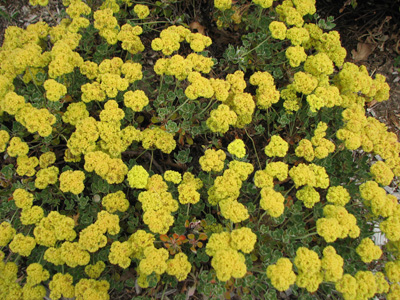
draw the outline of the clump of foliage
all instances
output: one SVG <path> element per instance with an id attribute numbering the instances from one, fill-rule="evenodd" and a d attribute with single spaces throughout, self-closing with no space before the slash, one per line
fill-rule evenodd
<path id="1" fill-rule="evenodd" d="M 129 299 L 148 299 L 170 295 L 179 300 L 195 294 L 216 298 L 228 298 L 236 295 L 242 299 L 278 299 L 283 291 L 300 299 L 368 299 L 378 295 L 392 300 L 400 298 L 400 207 L 396 198 L 384 190 L 400 173 L 400 145 L 395 135 L 376 119 L 366 116 L 365 104 L 371 100 L 382 101 L 389 99 L 389 87 L 382 75 L 370 76 L 365 67 L 345 62 L 346 52 L 330 21 L 317 20 L 314 0 L 260 0 L 246 1 L 216 0 L 212 2 L 158 1 L 147 6 L 127 0 L 86 1 L 64 0 L 65 16 L 56 27 L 40 22 L 22 28 L 8 27 L 0 52 L 0 150 L 2 154 L 0 204 L 0 299 L 42 299 L 48 290 L 50 298 L 109 299 L 112 295 Z M 382 246 L 374 236 L 376 227 L 388 238 Z M 32 1 L 31 5 L 47 5 L 47 1 Z M 371 153 L 383 159 L 373 163 Z"/>

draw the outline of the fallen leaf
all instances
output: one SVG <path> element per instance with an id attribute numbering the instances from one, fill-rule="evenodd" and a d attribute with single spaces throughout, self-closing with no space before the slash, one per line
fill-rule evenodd
<path id="1" fill-rule="evenodd" d="M 194 30 L 195 29 L 200 33 L 204 35 L 205 35 L 205 29 L 203 28 L 206 28 L 199 23 L 200 22 L 195 21 L 191 23 L 190 22 L 189 26 L 191 30 Z"/>
<path id="2" fill-rule="evenodd" d="M 371 44 L 358 42 L 360 43 L 357 44 L 357 50 L 354 49 L 351 51 L 353 60 L 357 62 L 358 61 L 360 61 L 367 60 L 370 54 L 374 51 L 376 46 Z"/>

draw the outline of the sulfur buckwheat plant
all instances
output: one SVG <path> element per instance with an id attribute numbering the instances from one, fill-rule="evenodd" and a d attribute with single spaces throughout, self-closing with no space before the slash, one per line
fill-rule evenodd
<path id="1" fill-rule="evenodd" d="M 400 144 L 396 135 L 366 111 L 366 103 L 389 99 L 389 86 L 382 74 L 371 76 L 366 68 L 346 61 L 346 51 L 341 45 L 339 32 L 326 30 L 315 24 L 315 0 L 282 0 L 149 1 L 111 0 L 99 1 L 63 0 L 59 22 L 50 25 L 42 21 L 23 28 L 12 26 L 6 29 L 0 57 L 0 300 L 66 299 L 87 300 L 172 298 L 239 299 L 400 299 L 400 208 L 397 197 L 387 192 L 396 187 L 400 173 Z M 30 1 L 31 5 L 47 6 L 48 1 Z"/>

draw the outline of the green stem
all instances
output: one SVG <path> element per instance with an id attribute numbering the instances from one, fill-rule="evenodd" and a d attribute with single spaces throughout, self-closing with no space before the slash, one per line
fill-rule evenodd
<path id="1" fill-rule="evenodd" d="M 154 150 L 151 150 L 151 161 L 150 162 L 149 171 L 151 171 L 152 165 L 153 160 Z"/>
<path id="2" fill-rule="evenodd" d="M 249 50 L 249 51 L 242 55 L 242 57 L 245 57 L 252 52 L 258 48 L 262 45 L 270 40 L 270 39 L 268 36 L 266 39 L 255 47 Z"/>
<path id="3" fill-rule="evenodd" d="M 299 237 L 293 237 L 297 240 L 300 240 L 311 236 L 318 235 L 318 233 L 316 232 L 312 232 L 312 233 Z"/>
<path id="4" fill-rule="evenodd" d="M 184 103 L 182 104 L 171 113 L 166 119 L 167 120 L 169 120 L 179 109 L 187 103 L 190 99 L 186 99 Z"/>
<path id="5" fill-rule="evenodd" d="M 254 141 L 249 134 L 245 128 L 245 130 L 246 134 L 251 141 L 255 152 L 255 153 L 258 163 L 260 171 L 262 168 L 257 152 L 257 151 Z"/>

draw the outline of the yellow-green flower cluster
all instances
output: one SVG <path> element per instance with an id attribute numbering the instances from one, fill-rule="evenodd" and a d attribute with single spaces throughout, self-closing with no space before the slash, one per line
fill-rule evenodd
<path id="1" fill-rule="evenodd" d="M 363 262 L 368 263 L 372 262 L 373 260 L 377 260 L 381 257 L 382 253 L 382 251 L 379 246 L 375 245 L 373 241 L 369 238 L 364 238 L 356 249 L 357 254 L 358 254 Z"/>
<path id="2" fill-rule="evenodd" d="M 167 260 L 167 268 L 166 270 L 167 274 L 171 275 L 176 277 L 178 281 L 182 281 L 186 279 L 188 274 L 190 273 L 192 267 L 190 263 L 186 254 L 182 253 L 179 253 L 174 256 L 174 258 Z"/>
<path id="3" fill-rule="evenodd" d="M 378 272 L 374 274 L 370 271 L 358 271 L 354 277 L 349 274 L 345 274 L 340 280 L 336 282 L 335 287 L 337 291 L 341 292 L 343 297 L 345 300 L 366 299 L 371 299 L 377 293 L 387 293 L 389 289 L 389 285 L 384 278 L 382 273 Z"/>
<path id="4" fill-rule="evenodd" d="M 305 207 L 310 208 L 311 208 L 317 203 L 320 201 L 320 197 L 319 193 L 315 190 L 315 188 L 309 185 L 306 185 L 301 189 L 296 192 L 296 197 L 303 202 Z"/>
<path id="5" fill-rule="evenodd" d="M 244 144 L 243 140 L 239 139 L 235 139 L 234 141 L 229 144 L 227 148 L 228 152 L 238 158 L 243 158 L 246 154 L 245 144 Z"/>
<path id="6" fill-rule="evenodd" d="M 198 190 L 203 187 L 203 183 L 200 178 L 196 178 L 193 174 L 189 172 L 185 172 L 183 176 L 183 180 L 182 181 L 179 185 L 178 187 L 179 197 L 178 199 L 181 204 L 189 204 L 187 203 L 195 204 L 199 202 L 200 200 L 200 193 L 196 190 Z"/>
<path id="7" fill-rule="evenodd" d="M 79 102 L 75 103 L 71 103 L 67 108 L 66 112 L 63 114 L 62 119 L 65 123 L 68 123 L 74 126 L 76 126 L 78 122 L 89 117 L 89 113 L 84 102 Z"/>
<path id="8" fill-rule="evenodd" d="M 4 253 L 0 251 L 0 297 L 3 299 L 22 299 L 22 290 L 21 286 L 17 283 L 17 279 L 18 267 L 14 262 L 10 262 L 4 263 L 3 261 L 4 257 Z"/>
<path id="9" fill-rule="evenodd" d="M 49 136 L 52 132 L 52 126 L 56 121 L 56 117 L 52 114 L 46 108 L 38 109 L 34 107 L 29 103 L 26 103 L 24 107 L 19 110 L 15 116 L 15 120 L 23 125 L 28 131 L 28 132 L 33 133 L 37 132 L 41 137 L 45 137 Z"/>
<path id="10" fill-rule="evenodd" d="M 84 189 L 84 187 L 85 187 L 83 182 L 85 178 L 85 176 L 84 172 L 77 170 L 79 171 L 77 171 L 68 170 L 62 173 L 61 173 L 59 178 L 60 184 L 60 190 L 64 192 L 64 193 L 69 192 L 70 192 L 76 195 L 80 194 Z"/>
<path id="11" fill-rule="evenodd" d="M 276 87 L 274 83 L 274 79 L 270 73 L 266 72 L 256 72 L 251 75 L 249 80 L 251 85 L 257 85 L 258 87 L 256 91 L 256 103 L 259 108 L 263 109 L 267 109 L 279 101 L 280 97 L 280 93 L 276 89 Z"/>
<path id="12" fill-rule="evenodd" d="M 85 266 L 85 272 L 91 279 L 95 279 L 99 278 L 101 274 L 104 270 L 106 265 L 105 264 L 103 261 L 99 261 L 95 264 L 92 264 Z"/>
<path id="13" fill-rule="evenodd" d="M 234 161 L 229 164 L 229 169 L 225 170 L 222 176 L 218 176 L 214 182 L 214 184 L 208 191 L 208 200 L 211 205 L 215 205 L 219 204 L 222 216 L 236 223 L 243 221 L 249 218 L 249 214 L 247 208 L 241 203 L 237 201 L 240 194 L 240 190 L 243 181 L 245 181 L 249 175 L 253 172 L 254 168 L 252 164 L 238 161 Z"/>
<path id="14" fill-rule="evenodd" d="M 279 15 L 280 19 L 286 23 L 286 25 L 292 26 L 293 25 L 299 28 L 302 27 L 302 26 L 304 22 L 303 17 L 297 9 L 292 5 L 291 1 L 286 1 L 276 7 L 276 11 Z"/>
<path id="15" fill-rule="evenodd" d="M 121 191 L 117 191 L 119 192 L 111 193 L 109 194 L 102 199 L 102 204 L 106 209 L 109 213 L 113 213 L 117 211 L 124 212 L 129 208 L 129 202 L 126 198 L 126 195 Z M 128 173 L 128 177 L 129 179 L 129 175 Z"/>
<path id="16" fill-rule="evenodd" d="M 153 175 L 147 182 L 146 191 L 140 193 L 138 199 L 142 204 L 142 208 L 144 212 L 143 217 L 144 223 L 148 225 L 150 230 L 155 233 L 166 234 L 168 231 L 170 226 L 174 223 L 174 219 L 171 213 L 176 211 L 179 205 L 177 201 L 173 198 L 172 194 L 167 191 L 168 187 L 166 183 L 160 175 Z"/>
<path id="17" fill-rule="evenodd" d="M 14 237 L 16 233 L 16 231 L 12 226 L 11 224 L 5 221 L 3 221 L 0 225 L 0 246 L 3 247 L 7 245 Z"/>
<path id="18" fill-rule="evenodd" d="M 212 234 L 206 246 L 206 254 L 213 257 L 211 263 L 217 274 L 217 278 L 221 281 L 227 281 L 232 277 L 237 278 L 241 278 L 245 275 L 247 270 L 246 268 L 244 255 L 238 251 L 249 253 L 254 249 L 254 245 L 256 241 L 256 235 L 248 228 L 243 228 L 234 230 L 230 233 L 226 232 Z"/>
<path id="19" fill-rule="evenodd" d="M 169 257 L 168 251 L 164 248 L 158 249 L 152 247 L 148 247 L 144 249 L 144 258 L 140 262 L 138 268 L 138 272 L 143 275 L 147 276 L 154 272 L 157 275 L 161 275 L 166 272 L 167 268 L 167 261 Z"/>
<path id="20" fill-rule="evenodd" d="M 134 27 L 129 24 L 124 24 L 121 28 L 121 29 L 117 36 L 118 40 L 122 42 L 121 47 L 125 50 L 132 54 L 136 54 L 143 51 L 144 50 L 144 46 L 139 37 L 140 33 L 141 35 L 143 31 L 140 26 L 136 26 Z"/>
<path id="21" fill-rule="evenodd" d="M 140 19 L 144 19 L 150 14 L 150 10 L 149 10 L 148 6 L 139 4 L 136 4 L 133 9 L 135 13 L 139 18 Z"/>
<path id="22" fill-rule="evenodd" d="M 264 150 L 266 155 L 270 157 L 276 157 L 274 156 L 280 157 L 284 157 L 286 154 L 289 148 L 289 144 L 278 135 L 273 135 L 269 143 L 265 148 Z"/>
<path id="23" fill-rule="evenodd" d="M 300 164 L 291 168 L 289 172 L 289 176 L 291 177 L 295 184 L 296 188 L 303 185 L 308 185 L 312 187 L 326 189 L 329 185 L 329 178 L 324 167 L 313 164 L 305 165 L 307 164 L 300 163 Z"/>
<path id="24" fill-rule="evenodd" d="M 110 298 L 108 291 L 110 286 L 108 282 L 109 281 L 103 280 L 97 281 L 93 279 L 81 279 L 75 286 L 75 294 L 76 300 L 85 300 L 90 299 L 105 300 L 109 300 Z"/>
<path id="25" fill-rule="evenodd" d="M 22 139 L 18 137 L 14 137 L 9 141 L 9 145 L 7 148 L 7 152 L 10 157 L 14 157 L 25 156 L 27 155 L 29 151 L 29 147 L 27 143 L 22 140 Z"/>
<path id="26" fill-rule="evenodd" d="M 222 11 L 224 11 L 231 8 L 232 2 L 232 0 L 214 0 L 214 7 Z"/>
<path id="27" fill-rule="evenodd" d="M 44 212 L 42 207 L 36 205 L 29 208 L 23 209 L 21 212 L 20 220 L 23 225 L 27 225 L 38 224 L 40 221 L 44 216 Z"/>
<path id="28" fill-rule="evenodd" d="M 129 185 L 133 188 L 142 189 L 146 188 L 149 176 L 148 172 L 147 172 L 143 166 L 139 165 L 135 165 L 129 171 L 127 176 L 128 178 Z"/>
<path id="29" fill-rule="evenodd" d="M 35 187 L 39 189 L 45 189 L 50 184 L 55 184 L 58 180 L 59 169 L 54 166 L 52 166 L 47 168 L 41 169 L 37 172 L 35 182 Z"/>
<path id="30" fill-rule="evenodd" d="M 49 284 L 50 291 L 50 295 L 49 295 L 51 299 L 58 299 L 62 297 L 71 298 L 75 297 L 75 293 L 73 283 L 73 277 L 68 273 L 64 274 L 60 273 L 56 273 L 52 278 L 52 279 Z"/>
<path id="31" fill-rule="evenodd" d="M 25 99 L 23 96 L 19 95 L 12 91 L 9 91 L 0 101 L 0 109 L 4 111 L 11 115 L 14 115 L 25 106 Z"/>
<path id="32" fill-rule="evenodd" d="M 133 111 L 138 112 L 142 111 L 145 106 L 149 104 L 149 100 L 144 91 L 140 90 L 136 90 L 134 91 L 129 91 L 124 94 L 124 102 L 125 106 L 131 108 Z"/>
<path id="33" fill-rule="evenodd" d="M 262 7 L 263 8 L 270 8 L 272 5 L 274 0 L 252 0 L 253 3 Z"/>
<path id="34" fill-rule="evenodd" d="M 269 29 L 273 38 L 281 40 L 284 40 L 286 36 L 287 27 L 286 26 L 283 22 L 276 21 L 272 21 L 269 26 Z"/>
<path id="35" fill-rule="evenodd" d="M 106 8 L 101 10 L 97 10 L 94 14 L 94 27 L 99 30 L 99 34 L 104 38 L 105 38 L 108 44 L 113 45 L 117 43 L 117 36 L 119 31 L 119 27 L 117 19 L 113 16 L 113 12 L 110 8 Z"/>
<path id="36" fill-rule="evenodd" d="M 40 168 L 46 168 L 50 166 L 55 163 L 56 159 L 56 156 L 54 152 L 49 151 L 44 153 L 39 157 L 39 160 Z"/>
<path id="37" fill-rule="evenodd" d="M 283 196 L 280 192 L 276 192 L 272 187 L 263 187 L 260 192 L 261 197 L 260 204 L 261 208 L 267 211 L 268 214 L 272 217 L 276 218 L 282 215 L 284 211 L 284 202 L 285 198 Z"/>
<path id="38" fill-rule="evenodd" d="M 392 171 L 386 163 L 382 161 L 378 161 L 371 166 L 370 170 L 373 176 L 375 181 L 385 186 L 390 184 L 392 181 L 394 177 L 394 173 Z"/>
<path id="39" fill-rule="evenodd" d="M 36 245 L 36 242 L 34 238 L 30 236 L 26 236 L 21 233 L 17 233 L 14 237 L 12 241 L 10 242 L 9 247 L 11 251 L 25 257 L 29 256 Z"/>
<path id="40" fill-rule="evenodd" d="M 135 63 L 131 61 L 126 61 L 121 67 L 121 73 L 126 77 L 123 77 L 129 81 L 129 83 L 135 83 L 133 82 L 143 79 L 142 66 L 140 63 Z"/>
<path id="41" fill-rule="evenodd" d="M 172 152 L 176 147 L 176 142 L 174 138 L 173 134 L 169 133 L 166 131 L 158 127 L 152 128 L 146 128 L 142 133 L 142 140 L 141 138 L 143 148 L 148 149 L 152 149 L 156 148 L 161 150 L 164 153 L 168 154 Z"/>
<path id="42" fill-rule="evenodd" d="M 177 26 L 173 25 L 161 31 L 159 38 L 156 38 L 152 41 L 151 46 L 154 51 L 162 51 L 164 55 L 171 55 L 174 51 L 178 51 L 180 47 L 180 42 L 184 41 L 186 37 L 191 33 L 190 30 L 182 26 Z"/>
<path id="43" fill-rule="evenodd" d="M 372 213 L 376 216 L 381 216 L 386 218 L 394 215 L 397 210 L 398 204 L 397 198 L 393 195 L 387 194 L 385 190 L 379 186 L 376 182 L 372 181 L 368 181 L 365 183 L 360 185 L 359 189 L 361 197 L 365 200 L 364 203 L 366 206 L 371 208 Z"/>
<path id="44" fill-rule="evenodd" d="M 185 90 L 185 94 L 189 99 L 194 100 L 195 100 L 200 97 L 209 98 L 210 98 L 214 95 L 214 91 L 210 82 L 210 80 L 204 77 L 198 72 L 193 71 L 189 73 L 188 78 L 187 78 L 190 83 L 186 89 Z"/>
<path id="45" fill-rule="evenodd" d="M 131 244 L 133 251 L 132 257 L 133 257 L 140 260 L 144 258 L 144 250 L 149 247 L 154 248 L 154 243 L 155 239 L 153 234 L 149 233 L 147 233 L 143 230 L 137 230 L 135 233 L 130 236 L 128 240 Z"/>
<path id="46" fill-rule="evenodd" d="M 399 210 L 397 209 L 395 214 L 391 216 L 390 216 L 384 221 L 380 223 L 380 228 L 387 238 L 391 241 L 392 241 L 396 242 L 400 240 L 400 221 Z"/>
<path id="47" fill-rule="evenodd" d="M 74 268 L 78 266 L 83 266 L 88 264 L 90 260 L 90 254 L 85 250 L 81 246 L 77 241 L 72 243 L 67 241 L 61 244 L 60 248 L 49 247 L 45 252 L 44 259 L 56 265 L 61 265 L 65 264 L 70 267 Z"/>
<path id="48" fill-rule="evenodd" d="M 73 51 L 74 45 L 71 47 L 67 40 L 58 40 L 54 45 L 50 53 L 51 55 L 51 61 L 48 67 L 49 68 L 48 73 L 50 78 L 56 78 L 63 75 L 68 74 L 73 72 L 75 67 L 80 67 L 83 63 L 83 59 L 78 53 Z"/>
<path id="49" fill-rule="evenodd" d="M 130 256 L 132 255 L 133 251 L 132 246 L 131 248 L 131 243 L 127 241 L 123 242 L 116 241 L 112 243 L 110 251 L 108 258 L 110 263 L 121 266 L 120 267 L 125 269 L 129 267 L 131 263 L 131 259 Z"/>
<path id="50" fill-rule="evenodd" d="M 279 291 L 284 291 L 288 290 L 290 286 L 294 284 L 296 280 L 296 275 L 293 271 L 292 264 L 288 258 L 280 258 L 276 263 L 268 266 L 266 272 L 267 277 L 271 280 L 272 285 Z"/>
<path id="51" fill-rule="evenodd" d="M 318 84 L 318 78 L 308 73 L 307 73 L 300 71 L 296 73 L 295 72 L 293 86 L 295 90 L 299 93 L 303 93 L 305 95 L 309 95 L 317 88 Z M 307 101 L 310 102 L 312 101 Z"/>
<path id="52" fill-rule="evenodd" d="M 344 261 L 342 257 L 336 253 L 336 251 L 334 247 L 330 246 L 324 248 L 323 253 L 323 257 L 321 260 L 321 269 L 323 273 L 324 279 L 324 281 L 329 282 L 336 282 L 342 278 L 343 276 L 343 269 Z"/>
<path id="53" fill-rule="evenodd" d="M 224 168 L 224 160 L 226 159 L 226 155 L 224 151 L 222 150 L 207 149 L 204 154 L 204 155 L 200 157 L 199 162 L 200 165 L 203 171 L 208 172 L 219 172 L 223 170 Z"/>
<path id="54" fill-rule="evenodd" d="M 328 188 L 328 193 L 327 191 L 326 199 L 329 203 L 340 206 L 344 206 L 349 202 L 351 198 L 347 189 L 342 186 L 332 186 Z"/>
<path id="55" fill-rule="evenodd" d="M 39 160 L 36 157 L 20 156 L 17 159 L 17 166 L 18 164 L 17 171 L 16 169 L 18 175 L 23 176 L 33 176 L 36 172 L 35 167 L 39 164 Z"/>
<path id="56" fill-rule="evenodd" d="M 87 117 L 76 122 L 76 130 L 71 135 L 67 143 L 68 148 L 71 152 L 72 155 L 77 156 L 81 154 L 85 154 L 92 151 L 96 148 L 96 142 L 99 137 L 99 131 L 98 133 L 97 123 L 95 119 L 91 117 Z M 76 110 L 71 110 L 71 115 L 74 111 Z"/>
<path id="57" fill-rule="evenodd" d="M 49 79 L 44 82 L 43 87 L 45 88 L 46 92 L 46 98 L 51 101 L 55 102 L 59 100 L 63 96 L 67 93 L 67 89 L 63 84 L 59 83 L 53 79 Z"/>
<path id="58" fill-rule="evenodd" d="M 210 112 L 210 116 L 207 120 L 206 123 L 208 128 L 213 132 L 225 133 L 229 130 L 229 126 L 232 125 L 236 124 L 237 120 L 237 116 L 235 112 L 229 108 L 229 106 L 224 104 L 220 104 L 217 109 L 215 109 Z"/>
<path id="59" fill-rule="evenodd" d="M 75 223 L 73 219 L 60 214 L 56 211 L 51 211 L 47 217 L 42 218 L 37 226 L 35 227 L 33 232 L 36 240 L 37 244 L 42 245 L 48 247 L 54 247 L 57 241 L 62 241 L 66 240 L 68 241 L 72 241 L 76 238 L 76 233 L 74 230 Z"/>
<path id="60" fill-rule="evenodd" d="M 296 252 L 296 256 L 294 260 L 294 263 L 297 268 L 298 274 L 296 279 L 296 283 L 299 287 L 306 288 L 309 293 L 315 292 L 318 288 L 324 277 L 321 268 L 321 261 L 319 258 L 317 253 L 304 247 L 299 247 Z"/>
<path id="61" fill-rule="evenodd" d="M 182 176 L 179 172 L 171 170 L 168 170 L 164 172 L 163 176 L 165 181 L 171 182 L 175 184 L 179 184 L 182 180 Z"/>
<path id="62" fill-rule="evenodd" d="M 309 33 L 305 28 L 292 27 L 286 31 L 286 38 L 290 40 L 292 45 L 294 46 L 298 46 L 301 44 L 305 44 L 309 39 L 310 38 Z"/>
<path id="63" fill-rule="evenodd" d="M 66 10 L 67 14 L 71 17 L 72 21 L 68 26 L 68 30 L 72 32 L 78 32 L 81 28 L 85 28 L 89 26 L 90 23 L 88 19 L 80 16 L 83 15 L 88 15 L 92 12 L 91 11 L 90 7 L 85 3 L 79 0 L 72 0 Z"/>
<path id="64" fill-rule="evenodd" d="M 10 139 L 10 137 L 7 131 L 3 130 L 0 130 L 0 153 L 4 152 L 6 149 L 7 144 Z"/>
<path id="65" fill-rule="evenodd" d="M 212 44 L 212 42 L 211 38 L 200 33 L 190 33 L 186 35 L 185 39 L 189 44 L 191 49 L 196 52 L 200 52 L 204 50 L 204 49 Z"/>
<path id="66" fill-rule="evenodd" d="M 23 209 L 27 209 L 31 208 L 34 200 L 34 195 L 25 190 L 26 189 L 17 188 L 13 193 L 13 198 L 17 207 Z"/>
<path id="67" fill-rule="evenodd" d="M 298 45 L 294 46 L 288 47 L 285 53 L 286 58 L 289 60 L 289 64 L 293 67 L 299 67 L 302 62 L 306 61 L 307 57 L 307 55 L 304 50 L 304 48 Z"/>
<path id="68" fill-rule="evenodd" d="M 321 218 L 317 220 L 317 233 L 325 239 L 325 241 L 329 243 L 334 241 L 339 238 L 343 239 L 349 236 L 351 238 L 357 238 L 360 234 L 360 229 L 357 225 L 357 220 L 354 215 L 350 214 L 344 207 L 340 206 L 330 205 L 325 205 L 323 212 L 325 218 Z"/>
<path id="69" fill-rule="evenodd" d="M 110 184 L 120 183 L 124 180 L 125 176 L 128 172 L 128 168 L 123 161 L 119 158 L 112 158 L 107 154 L 101 151 L 93 151 L 95 152 L 90 152 L 85 155 L 85 163 L 84 168 L 87 172 L 91 172 L 95 171 L 98 175 L 104 179 Z"/>

